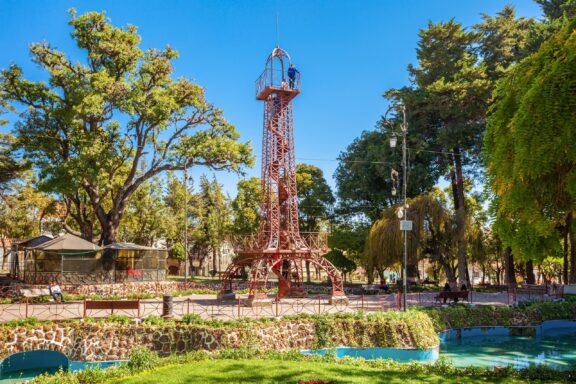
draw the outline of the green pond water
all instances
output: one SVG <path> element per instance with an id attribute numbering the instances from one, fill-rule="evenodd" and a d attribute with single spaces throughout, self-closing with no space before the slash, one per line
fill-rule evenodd
<path id="1" fill-rule="evenodd" d="M 440 347 L 440 356 L 451 360 L 455 366 L 460 367 L 472 366 L 483 367 L 506 366 L 510 365 L 516 368 L 524 368 L 534 365 L 545 365 L 560 369 L 567 369 L 572 365 L 576 365 L 576 327 L 547 330 L 540 335 L 532 337 L 513 337 L 501 335 L 481 335 L 459 339 L 450 339 L 442 343 Z"/>

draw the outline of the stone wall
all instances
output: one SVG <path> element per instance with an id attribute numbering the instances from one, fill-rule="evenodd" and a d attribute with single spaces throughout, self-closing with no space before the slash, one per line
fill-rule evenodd
<path id="1" fill-rule="evenodd" d="M 157 326 L 147 325 L 91 324 L 55 324 L 39 326 L 0 327 L 0 360 L 13 353 L 30 350 L 48 349 L 59 351 L 67 355 L 71 360 L 86 361 L 119 360 L 128 359 L 131 348 L 135 346 L 144 346 L 164 356 L 174 353 L 179 354 L 195 350 L 214 350 L 224 348 L 235 348 L 253 346 L 264 349 L 284 350 L 294 348 L 304 349 L 314 347 L 314 322 L 305 320 L 297 321 L 280 321 L 276 323 L 240 326 L 235 328 L 212 328 L 200 325 L 167 325 Z"/>

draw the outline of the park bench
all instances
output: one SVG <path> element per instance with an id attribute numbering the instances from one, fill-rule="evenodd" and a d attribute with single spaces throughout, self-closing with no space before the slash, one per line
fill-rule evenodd
<path id="1" fill-rule="evenodd" d="M 18 291 L 18 295 L 22 298 L 28 299 L 38 297 L 42 297 L 46 296 L 50 297 L 51 301 L 53 300 L 52 295 L 49 289 L 47 288 L 20 288 Z"/>
<path id="2" fill-rule="evenodd" d="M 448 299 L 452 299 L 455 304 L 460 299 L 464 300 L 469 301 L 469 292 L 468 290 L 464 290 L 462 291 L 458 291 L 454 292 L 450 291 L 443 291 L 439 292 L 439 294 L 435 296 L 435 300 L 438 302 L 443 299 L 443 303 L 446 303 Z"/>
<path id="3" fill-rule="evenodd" d="M 84 317 L 86 317 L 89 310 L 110 310 L 113 315 L 115 310 L 138 310 L 138 317 L 140 317 L 140 300 L 84 300 Z"/>

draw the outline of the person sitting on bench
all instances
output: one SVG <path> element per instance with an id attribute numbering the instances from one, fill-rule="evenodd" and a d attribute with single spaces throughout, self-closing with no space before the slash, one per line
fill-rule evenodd
<path id="1" fill-rule="evenodd" d="M 65 303 L 61 289 L 58 284 L 56 284 L 53 280 L 49 285 L 49 289 L 50 293 L 55 301 Z"/>

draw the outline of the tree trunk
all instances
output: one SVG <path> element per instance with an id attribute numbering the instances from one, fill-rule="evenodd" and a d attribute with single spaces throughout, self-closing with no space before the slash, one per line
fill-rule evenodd
<path id="1" fill-rule="evenodd" d="M 8 253 L 7 252 L 6 239 L 3 237 L 0 238 L 2 245 L 3 254 L 2 258 L 2 262 L 0 270 L 2 270 L 2 272 L 5 268 L 5 265 L 7 258 Z"/>
<path id="2" fill-rule="evenodd" d="M 217 252 L 216 247 L 212 247 L 212 262 L 213 260 L 212 273 L 210 273 L 214 276 L 217 269 L 216 270 L 217 266 L 216 264 L 217 262 L 217 258 L 216 254 Z"/>
<path id="3" fill-rule="evenodd" d="M 102 227 L 102 232 L 100 240 L 100 244 L 105 246 L 113 243 L 117 242 L 118 234 L 119 220 L 109 219 Z"/>
<path id="4" fill-rule="evenodd" d="M 533 266 L 533 262 L 530 258 L 530 260 L 526 261 L 526 280 L 527 284 L 535 284 L 535 276 Z"/>
<path id="5" fill-rule="evenodd" d="M 310 264 L 310 262 L 308 261 L 305 262 L 306 274 L 306 279 L 307 283 L 310 283 L 311 281 Z"/>
<path id="6" fill-rule="evenodd" d="M 569 267 L 568 258 L 569 249 L 568 236 L 568 227 L 566 226 L 564 227 L 563 236 L 563 264 L 562 279 L 562 283 L 565 284 L 568 282 L 568 265 Z"/>
<path id="7" fill-rule="evenodd" d="M 446 277 L 446 278 L 451 285 L 454 285 L 456 282 L 456 278 L 454 274 L 454 271 L 452 267 L 441 254 L 437 253 L 436 258 L 444 270 Z"/>
<path id="8" fill-rule="evenodd" d="M 571 211 L 568 216 L 567 224 L 569 237 L 570 247 L 570 258 L 569 262 L 570 266 L 570 271 L 569 284 L 576 284 L 576 239 L 573 226 L 573 214 Z"/>
<path id="9" fill-rule="evenodd" d="M 466 223 L 467 217 L 465 203 L 463 177 L 462 162 L 460 156 L 460 150 L 457 146 L 454 150 L 454 170 L 451 171 L 452 187 L 454 201 L 454 205 L 456 213 L 457 239 L 458 269 L 458 285 L 466 284 L 469 285 L 470 283 L 467 277 L 466 238 L 465 240 L 466 230 Z"/>
<path id="10" fill-rule="evenodd" d="M 505 278 L 504 283 L 510 287 L 514 287 L 517 285 L 515 275 L 514 261 L 511 247 L 507 247 L 505 250 Z"/>

